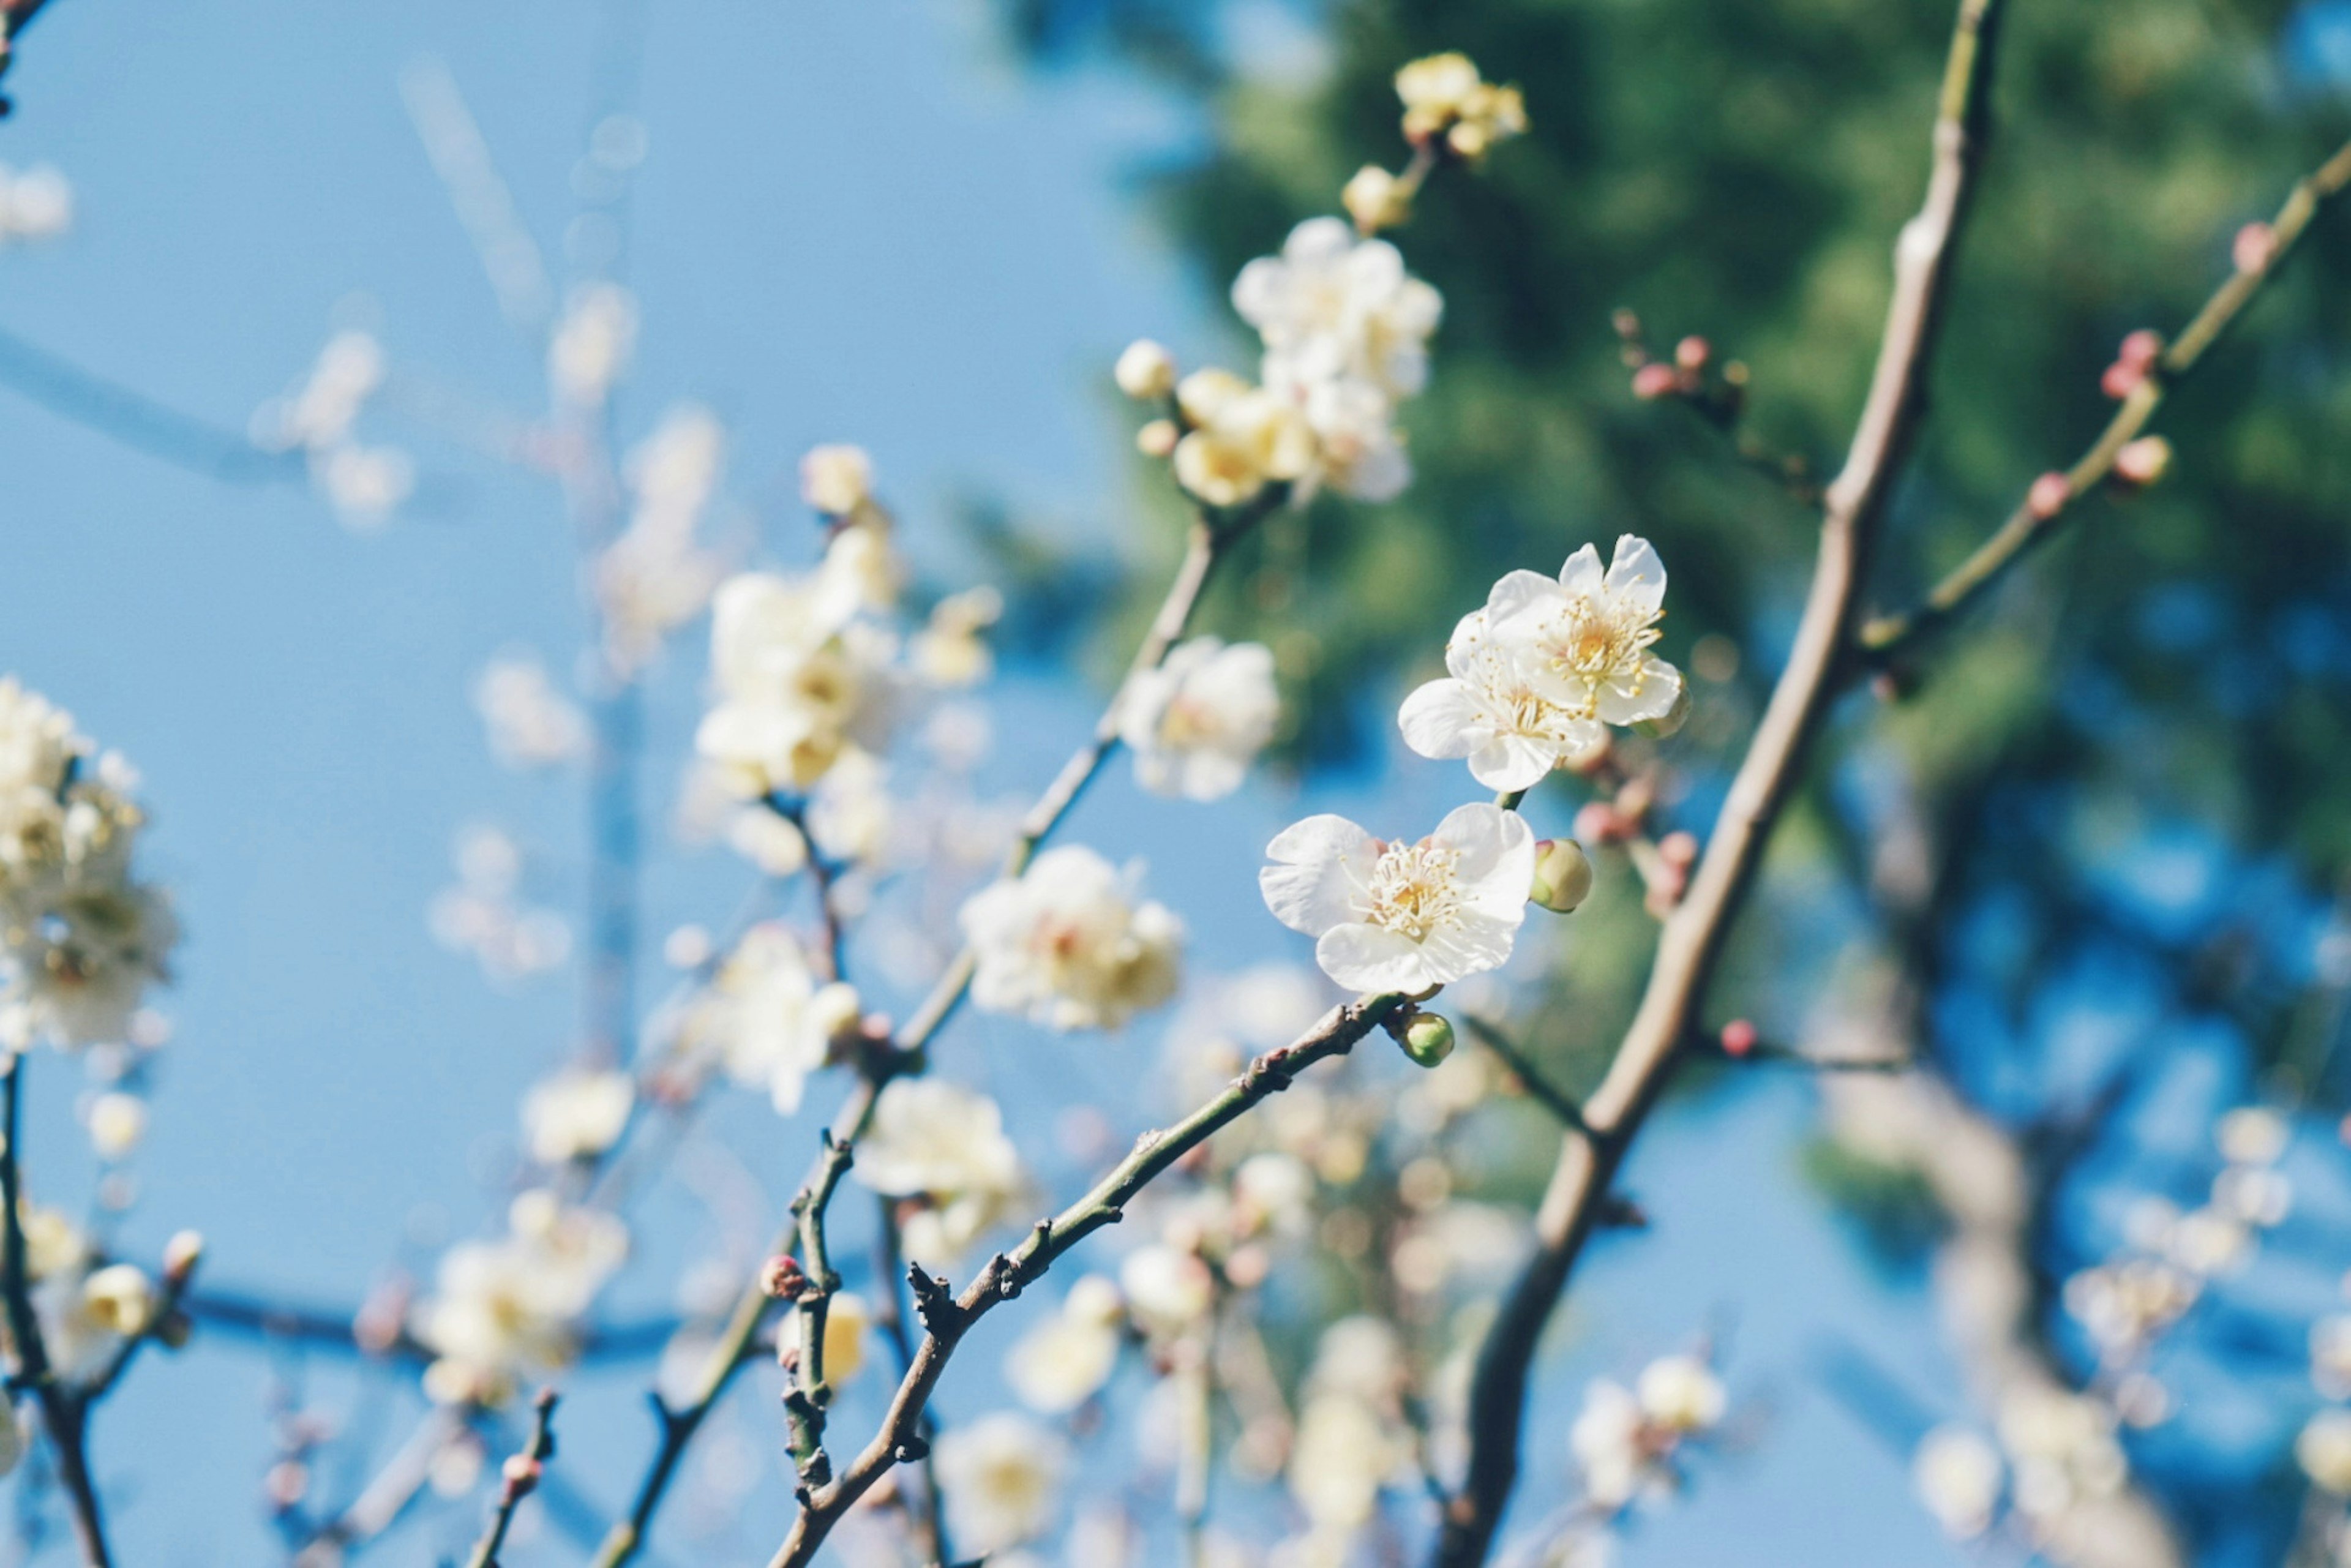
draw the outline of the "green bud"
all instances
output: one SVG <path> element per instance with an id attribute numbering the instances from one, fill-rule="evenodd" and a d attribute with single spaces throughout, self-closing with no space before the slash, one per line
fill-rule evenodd
<path id="1" fill-rule="evenodd" d="M 1426 1068 L 1434 1068 L 1447 1059 L 1454 1049 L 1455 1034 L 1450 1022 L 1439 1014 L 1418 1013 L 1405 1025 L 1401 1040 L 1405 1052 L 1413 1061 Z"/>
<path id="2" fill-rule="evenodd" d="M 1535 845 L 1535 869 L 1530 894 L 1531 901 L 1554 913 L 1571 913 L 1583 903 L 1591 891 L 1593 874 L 1590 860 L 1579 843 L 1573 840 L 1544 840 Z"/>

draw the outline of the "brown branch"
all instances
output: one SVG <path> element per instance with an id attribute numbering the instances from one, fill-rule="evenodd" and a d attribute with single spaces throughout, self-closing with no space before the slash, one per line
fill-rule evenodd
<path id="1" fill-rule="evenodd" d="M 1592 1133 L 1569 1133 L 1536 1216 L 1536 1249 L 1508 1292 L 1477 1359 L 1468 1413 L 1470 1454 L 1464 1486 L 1446 1511 L 1433 1561 L 1441 1568 L 1472 1568 L 1484 1560 L 1516 1479 L 1521 1424 L 1535 1347 L 1635 1135 L 1680 1061 L 1733 917 L 1745 900 L 1778 812 L 1799 777 L 1838 684 L 1870 551 L 1894 485 L 1925 411 L 1927 381 L 1956 250 L 1982 153 L 1998 0 L 1962 0 L 1944 76 L 1927 199 L 1895 246 L 1895 286 L 1877 364 L 1845 465 L 1825 493 L 1822 541 L 1813 582 L 1791 653 L 1685 898 L 1666 919 L 1644 998 L 1603 1082 L 1583 1108 Z"/>
<path id="2" fill-rule="evenodd" d="M 52 1367 L 31 1293 L 24 1218 L 23 1173 L 18 1160 L 20 1113 L 25 1053 L 10 1052 L 0 1074 L 0 1208 L 5 1208 L 5 1225 L 0 1225 L 0 1288 L 15 1352 L 12 1386 L 31 1390 L 40 1408 L 86 1568 L 110 1568 L 110 1560 L 99 1499 L 87 1459 L 87 1408 Z"/>
<path id="3" fill-rule="evenodd" d="M 1339 1007 L 1293 1042 L 1259 1057 L 1220 1093 L 1173 1127 L 1144 1134 L 1131 1153 L 1081 1199 L 1051 1218 L 1040 1220 L 1019 1248 L 992 1256 L 958 1296 L 944 1281 L 909 1270 L 925 1333 L 878 1433 L 835 1479 L 805 1491 L 799 1513 L 769 1568 L 806 1568 L 839 1520 L 896 1464 L 918 1459 L 928 1451 L 922 1426 L 929 1399 L 963 1335 L 994 1306 L 1016 1297 L 1087 1235 L 1120 1221 L 1134 1197 L 1194 1149 L 1317 1061 L 1344 1054 L 1404 1006 L 1401 997 L 1384 994 Z"/>
<path id="4" fill-rule="evenodd" d="M 2120 451 L 2140 434 L 2170 392 L 2185 381 L 2242 314 L 2301 241 L 2322 207 L 2351 188 L 2351 143 L 2347 143 L 2322 166 L 2295 184 L 2279 213 L 2271 220 L 2258 265 L 2241 268 L 2221 285 L 2130 392 L 2090 448 L 2064 474 L 2064 496 L 2021 503 L 1998 530 L 1907 612 L 1875 618 L 1863 628 L 1861 642 L 1873 664 L 1885 665 L 1972 605 L 2035 546 L 2052 537 L 2077 514 L 2074 505 L 2109 478 Z"/>
<path id="5" fill-rule="evenodd" d="M 559 1396 L 551 1389 L 542 1391 L 535 1402 L 534 1428 L 524 1448 L 506 1462 L 499 1497 L 490 1525 L 476 1544 L 468 1560 L 468 1568 L 496 1568 L 498 1556 L 521 1500 L 537 1489 L 544 1465 L 554 1454 L 552 1417 Z"/>

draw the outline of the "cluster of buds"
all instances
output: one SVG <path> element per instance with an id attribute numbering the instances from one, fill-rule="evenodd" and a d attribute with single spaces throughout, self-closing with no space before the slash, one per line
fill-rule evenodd
<path id="1" fill-rule="evenodd" d="M 1661 920 L 1678 904 L 1686 891 L 1701 847 L 1693 833 L 1677 830 L 1652 841 L 1647 833 L 1647 821 L 1656 801 L 1655 779 L 1645 774 L 1625 781 L 1611 799 L 1588 801 L 1579 810 L 1574 825 L 1575 839 L 1593 845 L 1620 844 L 1626 850 L 1646 887 L 1645 906 Z"/>
<path id="2" fill-rule="evenodd" d="M 1528 122 L 1523 98 L 1519 88 L 1485 82 L 1476 64 L 1464 54 L 1447 52 L 1414 60 L 1398 69 L 1394 83 L 1404 106 L 1403 134 L 1416 148 L 1433 148 L 1466 160 L 1479 160 L 1492 145 L 1524 133 Z"/>
<path id="3" fill-rule="evenodd" d="M 1137 433 L 1137 448 L 1149 458 L 1173 460 L 1176 480 L 1193 496 L 1213 507 L 1238 507 L 1257 500 L 1270 486 L 1291 486 L 1312 471 L 1319 455 L 1316 434 L 1297 404 L 1225 370 L 1207 367 L 1179 378 L 1173 356 L 1157 342 L 1141 339 L 1123 350 L 1113 371 L 1121 392 L 1140 402 L 1165 404 L 1165 413 L 1144 423 Z"/>
<path id="4" fill-rule="evenodd" d="M 1718 361 L 1712 344 L 1703 336 L 1687 335 L 1677 341 L 1669 356 L 1658 357 L 1648 347 L 1639 317 L 1629 309 L 1618 309 L 1611 319 L 1620 341 L 1620 358 L 1632 373 L 1633 394 L 1644 401 L 1682 400 L 1712 423 L 1728 428 L 1742 413 L 1750 372 L 1742 361 Z"/>
<path id="5" fill-rule="evenodd" d="M 2126 335 L 2119 346 L 2116 359 L 2102 374 L 2100 387 L 2105 395 L 2118 402 L 2127 398 L 2157 370 L 2165 346 L 2162 336 L 2150 329 L 2139 329 Z"/>

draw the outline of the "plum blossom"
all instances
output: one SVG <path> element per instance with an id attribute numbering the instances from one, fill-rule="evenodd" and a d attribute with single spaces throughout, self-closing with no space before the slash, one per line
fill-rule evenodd
<path id="1" fill-rule="evenodd" d="M 1527 790 L 1554 768 L 1592 750 L 1605 739 L 1605 729 L 1595 718 L 1579 717 L 1536 690 L 1512 647 L 1497 638 L 1494 629 L 1556 587 L 1550 580 L 1530 571 L 1515 571 L 1494 585 L 1486 606 L 1461 618 L 1446 646 L 1447 676 L 1422 685 L 1405 699 L 1398 716 L 1405 741 L 1416 753 L 1431 758 L 1467 758 L 1472 777 L 1484 787 L 1504 791 Z"/>
<path id="2" fill-rule="evenodd" d="M 1527 687 L 1577 720 L 1620 726 L 1676 727 L 1686 710 L 1687 690 L 1679 671 L 1650 652 L 1657 638 L 1667 577 L 1647 540 L 1621 535 L 1604 575 L 1595 549 L 1587 543 L 1566 560 L 1555 584 L 1532 572 L 1514 572 L 1499 583 L 1488 612 L 1492 635 L 1510 650 Z"/>
<path id="3" fill-rule="evenodd" d="M 1106 1385 L 1114 1369 L 1122 1340 L 1125 1305 L 1116 1284 L 1103 1275 L 1084 1275 L 1071 1286 L 1056 1313 L 1041 1322 L 1013 1347 L 1006 1361 L 1006 1378 L 1022 1402 L 1042 1415 L 1062 1415 L 1079 1407 Z"/>
<path id="4" fill-rule="evenodd" d="M 434 1293 L 413 1314 L 413 1331 L 438 1357 L 424 1375 L 426 1391 L 438 1402 L 493 1404 L 510 1396 L 520 1376 L 559 1372 L 577 1355 L 580 1321 L 628 1252 L 627 1229 L 617 1218 L 599 1210 L 564 1205 L 551 1190 L 532 1189 L 518 1195 L 509 1208 L 507 1234 L 498 1239 L 461 1242 L 444 1254 Z"/>
<path id="5" fill-rule="evenodd" d="M 1670 1489 L 1677 1480 L 1670 1461 L 1683 1442 L 1708 1432 L 1721 1418 L 1728 1401 L 1719 1378 L 1700 1358 L 1688 1355 L 1672 1355 L 1656 1360 L 1645 1369 L 1632 1390 L 1610 1379 L 1596 1379 L 1587 1386 L 1584 1405 L 1570 1432 L 1570 1444 L 1583 1472 L 1586 1494 L 1593 1503 L 1610 1510 L 1625 1507 L 1641 1491 Z"/>
<path id="6" fill-rule="evenodd" d="M 0 1046 L 16 1050 L 40 1038 L 68 1048 L 123 1041 L 149 988 L 168 978 L 167 960 L 179 935 L 167 895 L 133 876 L 133 853 L 146 817 L 132 797 L 139 780 L 126 762 L 112 754 L 97 757 L 66 714 L 11 678 L 0 678 Z"/>
<path id="7" fill-rule="evenodd" d="M 905 1219 L 904 1238 L 907 1255 L 927 1263 L 946 1263 L 1001 1218 L 1026 1187 L 1019 1153 L 1003 1131 L 1000 1109 L 987 1096 L 935 1078 L 895 1078 L 879 1093 L 867 1133 L 851 1171 L 862 1185 L 886 1197 L 922 1202 Z"/>
<path id="8" fill-rule="evenodd" d="M 551 391 L 558 403 L 584 413 L 600 409 L 633 356 L 639 324 L 636 299 L 626 288 L 609 281 L 585 284 L 572 292 L 549 341 L 547 369 Z"/>
<path id="9" fill-rule="evenodd" d="M 494 657 L 476 680 L 474 692 L 475 708 L 484 720 L 492 751 L 504 765 L 518 768 L 547 768 L 582 756 L 588 745 L 588 725 L 580 709 L 556 688 L 540 660 L 525 651 Z"/>
<path id="10" fill-rule="evenodd" d="M 627 1072 L 573 1068 L 560 1071 L 533 1085 L 524 1097 L 521 1112 L 527 1146 L 533 1159 L 549 1166 L 601 1155 L 618 1141 L 635 1103 L 634 1082 Z"/>
<path id="11" fill-rule="evenodd" d="M 0 163 L 0 243 L 54 239 L 65 234 L 71 226 L 74 211 L 74 193 L 68 179 L 54 166 L 41 162 L 19 171 Z"/>
<path id="12" fill-rule="evenodd" d="M 1262 376 L 1267 386 L 1288 390 L 1351 378 L 1391 400 L 1416 395 L 1426 382 L 1426 342 L 1442 315 L 1442 299 L 1435 288 L 1407 273 L 1400 253 L 1385 240 L 1360 239 L 1343 219 L 1322 215 L 1295 226 L 1279 256 L 1256 258 L 1242 268 L 1232 287 L 1232 300 L 1238 313 L 1258 329 L 1267 347 Z"/>
<path id="13" fill-rule="evenodd" d="M 959 920 L 978 965 L 970 992 L 976 1004 L 989 1010 L 1022 1014 L 1057 1029 L 1116 1028 L 1134 1013 L 1163 1004 L 1176 989 L 1184 927 L 1164 904 L 1134 897 L 1135 873 L 1123 873 L 1096 852 L 1081 846 L 1061 846 L 1040 854 L 1021 875 L 985 887 L 964 904 Z"/>
<path id="14" fill-rule="evenodd" d="M 1227 644 L 1214 637 L 1197 637 L 1177 645 L 1156 668 L 1141 672 L 1129 687 L 1121 710 L 1121 738 L 1134 755 L 1137 779 L 1150 791 L 1205 801 L 1218 799 L 1238 788 L 1256 756 L 1271 738 L 1280 714 L 1271 652 L 1260 643 Z"/>
<path id="15" fill-rule="evenodd" d="M 623 673 L 638 670 L 659 650 L 664 638 L 704 611 L 724 570 L 719 558 L 698 544 L 695 535 L 716 493 L 725 453 L 725 431 L 715 415 L 698 405 L 684 404 L 669 410 L 651 434 L 629 455 L 626 476 L 632 504 L 629 525 L 594 563 L 593 587 L 604 618 L 607 657 Z"/>
<path id="16" fill-rule="evenodd" d="M 799 1109 L 808 1077 L 826 1065 L 836 1041 L 855 1030 L 861 1016 L 858 992 L 840 981 L 820 982 L 798 938 L 783 925 L 765 921 L 746 932 L 687 1014 L 682 1031 L 685 1043 L 712 1050 L 736 1082 L 767 1089 L 778 1113 L 789 1116 Z"/>
<path id="17" fill-rule="evenodd" d="M 1432 834 L 1416 841 L 1381 841 L 1348 820 L 1329 813 L 1308 818 L 1274 838 L 1259 883 L 1269 907 L 1280 922 L 1316 939 L 1316 961 L 1338 985 L 1364 993 L 1392 991 L 1417 994 L 1505 963 L 1523 918 L 1533 872 L 1534 840 L 1518 815 L 1481 802 L 1449 812 Z"/>
<path id="18" fill-rule="evenodd" d="M 1962 1542 L 1976 1539 L 1989 1530 L 1997 1515 L 2006 1469 L 1997 1448 L 1979 1433 L 1962 1426 L 1945 1425 L 1929 1431 L 1917 1446 L 1912 1459 L 1912 1480 L 1917 1495 L 1948 1536 Z"/>
<path id="19" fill-rule="evenodd" d="M 1485 83 L 1476 64 L 1462 53 L 1447 52 L 1411 61 L 1397 71 L 1394 85 L 1405 108 L 1403 127 L 1405 138 L 1418 145 L 1442 133 L 1447 149 L 1460 157 L 1476 160 L 1496 142 L 1521 134 L 1528 128 L 1523 99 L 1519 89 Z"/>
<path id="20" fill-rule="evenodd" d="M 715 764 L 728 789 L 746 798 L 806 790 L 853 745 L 880 750 L 895 698 L 894 643 L 886 632 L 855 618 L 862 595 L 858 580 L 829 561 L 825 569 L 798 579 L 766 573 L 743 573 L 722 584 L 714 600 L 712 664 L 720 701 L 705 717 L 696 735 L 697 750 Z"/>
<path id="21" fill-rule="evenodd" d="M 1176 478 L 1195 498 L 1212 507 L 1236 507 L 1256 499 L 1269 484 L 1298 482 L 1312 471 L 1317 456 L 1316 435 L 1295 402 L 1221 369 L 1195 371 L 1179 383 L 1176 396 L 1189 429 L 1174 446 L 1173 461 Z"/>
<path id="22" fill-rule="evenodd" d="M 959 1549 L 990 1558 L 1041 1533 L 1051 1521 L 1056 1497 L 1069 1463 L 1067 1449 L 1057 1435 L 1018 1412 L 999 1411 L 943 1434 L 935 1445 L 934 1464 L 946 1500 L 949 1527 Z"/>

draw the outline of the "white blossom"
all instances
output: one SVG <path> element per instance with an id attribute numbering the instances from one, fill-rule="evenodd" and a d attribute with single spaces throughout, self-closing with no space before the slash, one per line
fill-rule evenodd
<path id="1" fill-rule="evenodd" d="M 2351 1411 L 2329 1406 L 2315 1413 L 2299 1433 L 2294 1445 L 2295 1459 L 2314 1486 L 2339 1497 L 2351 1497 Z"/>
<path id="2" fill-rule="evenodd" d="M 1067 1449 L 1058 1437 L 1029 1417 L 1009 1411 L 994 1413 L 944 1433 L 935 1444 L 934 1464 L 946 1500 L 949 1528 L 959 1549 L 983 1556 L 996 1554 L 1040 1534 L 1050 1522 L 1061 1485 L 1068 1466 Z"/>
<path id="3" fill-rule="evenodd" d="M 533 1085 L 524 1097 L 521 1112 L 527 1146 L 533 1159 L 549 1166 L 601 1155 L 616 1144 L 634 1106 L 634 1080 L 625 1071 L 573 1068 L 562 1071 Z"/>
<path id="4" fill-rule="evenodd" d="M 1206 1262 L 1194 1251 L 1155 1242 L 1140 1247 L 1126 1257 L 1121 1267 L 1118 1281 L 1129 1309 L 1138 1324 L 1158 1338 L 1171 1338 L 1189 1329 L 1208 1313 L 1215 1302 L 1216 1280 Z"/>
<path id="5" fill-rule="evenodd" d="M 1381 841 L 1347 819 L 1327 814 L 1308 818 L 1275 837 L 1259 883 L 1268 905 L 1284 925 L 1316 938 L 1316 961 L 1338 985 L 1364 993 L 1395 991 L 1414 994 L 1499 967 L 1508 958 L 1524 915 L 1533 868 L 1533 835 L 1516 813 L 1477 802 L 1448 813 L 1432 834 L 1416 841 Z"/>
<path id="6" fill-rule="evenodd" d="M 507 1234 L 496 1239 L 462 1242 L 451 1248 L 442 1259 L 434 1293 L 414 1313 L 413 1332 L 438 1357 L 426 1375 L 426 1391 L 443 1403 L 496 1403 L 510 1396 L 521 1375 L 551 1374 L 569 1364 L 577 1353 L 580 1321 L 627 1255 L 627 1229 L 617 1218 L 599 1210 L 566 1206 L 550 1191 L 534 1188 L 517 1197 L 509 1209 Z"/>
<path id="7" fill-rule="evenodd" d="M 1727 1404 L 1726 1392 L 1719 1377 L 1706 1363 L 1695 1355 L 1677 1354 L 1658 1358 L 1644 1369 L 1636 1384 L 1636 1394 L 1645 1419 L 1656 1427 L 1679 1434 L 1703 1432 L 1720 1420 Z"/>
<path id="8" fill-rule="evenodd" d="M 668 412 L 648 438 L 630 454 L 625 475 L 632 501 L 629 525 L 596 560 L 593 585 L 602 612 L 608 656 L 623 673 L 643 667 L 670 633 L 700 613 L 708 603 L 724 569 L 718 557 L 700 546 L 695 536 L 716 492 L 723 464 L 726 433 L 714 414 L 698 405 L 683 404 Z"/>
<path id="9" fill-rule="evenodd" d="M 862 510 L 872 498 L 872 465 L 869 455 L 861 447 L 845 444 L 831 444 L 811 448 L 802 458 L 799 470 L 803 498 L 815 511 L 829 516 L 847 516 Z"/>
<path id="10" fill-rule="evenodd" d="M 1228 644 L 1206 635 L 1182 643 L 1171 650 L 1157 667 L 1139 673 L 1128 688 L 1121 711 L 1121 739 L 1134 752 L 1137 779 L 1150 791 L 1205 801 L 1227 796 L 1239 786 L 1259 752 L 1271 739 L 1280 714 L 1271 652 L 1259 643 Z"/>
<path id="11" fill-rule="evenodd" d="M 806 790 L 853 745 L 881 750 L 895 695 L 892 640 L 880 629 L 856 620 L 860 584 L 841 572 L 824 569 L 800 579 L 758 572 L 737 575 L 720 587 L 714 599 L 713 673 L 720 698 L 696 732 L 696 749 L 717 765 L 729 789 L 745 799 Z"/>
<path id="12" fill-rule="evenodd" d="M 1269 484 L 1299 481 L 1311 474 L 1318 455 L 1314 432 L 1293 400 L 1218 369 L 1193 371 L 1179 383 L 1176 396 L 1190 428 L 1176 444 L 1172 458 L 1176 478 L 1194 497 L 1212 507 L 1234 507 L 1255 499 Z"/>
<path id="13" fill-rule="evenodd" d="M 1452 152 L 1466 159 L 1478 159 L 1494 143 L 1523 133 L 1528 124 L 1520 89 L 1484 82 L 1477 66 L 1465 54 L 1447 52 L 1414 60 L 1399 69 L 1394 82 L 1405 109 L 1402 126 L 1407 139 L 1417 144 L 1441 133 Z"/>
<path id="14" fill-rule="evenodd" d="M 576 758 L 586 750 L 589 728 L 580 709 L 556 689 L 544 666 L 533 653 L 506 653 L 490 661 L 475 683 L 475 705 L 486 726 L 491 748 L 501 762 L 517 768 L 544 768 Z"/>
<path id="15" fill-rule="evenodd" d="M 766 1089 L 779 1113 L 790 1114 L 799 1109 L 807 1078 L 828 1063 L 835 1041 L 855 1030 L 861 1015 L 858 993 L 845 982 L 820 981 L 794 933 L 778 923 L 764 922 L 745 932 L 687 1015 L 682 1032 L 687 1043 L 714 1051 L 731 1077 L 746 1085 Z"/>
<path id="16" fill-rule="evenodd" d="M 74 214 L 74 190 L 63 172 L 45 162 L 18 171 L 0 164 L 0 236 L 9 240 L 45 240 L 58 237 L 70 228 Z"/>
<path id="17" fill-rule="evenodd" d="M 1581 716 L 1540 693 L 1523 670 L 1516 649 L 1498 638 L 1495 631 L 1517 612 L 1554 591 L 1557 585 L 1535 573 L 1518 570 L 1495 584 L 1486 606 L 1463 617 L 1447 643 L 1447 676 L 1418 686 L 1405 701 L 1398 717 L 1403 737 L 1415 753 L 1433 758 L 1468 758 L 1470 773 L 1480 785 L 1501 792 L 1529 789 L 1554 768 L 1572 763 L 1605 741 L 1606 730 L 1595 716 Z"/>
<path id="18" fill-rule="evenodd" d="M 978 965 L 970 991 L 976 1004 L 989 1010 L 1023 1014 L 1058 1029 L 1117 1028 L 1133 1013 L 1164 1003 L 1176 991 L 1183 931 L 1177 917 L 1158 903 L 1134 897 L 1134 873 L 1123 873 L 1097 853 L 1081 846 L 1061 846 L 1040 854 L 1021 875 L 985 887 L 964 904 L 959 921 Z"/>
<path id="19" fill-rule="evenodd" d="M 1235 309 L 1259 330 L 1266 345 L 1265 382 L 1271 387 L 1307 386 L 1343 378 L 1358 380 L 1390 399 L 1413 396 L 1426 384 L 1427 340 L 1441 316 L 1442 302 L 1437 289 L 1406 273 L 1401 254 L 1384 240 L 1359 238 L 1344 220 L 1327 216 L 1307 219 L 1293 229 L 1278 257 L 1260 257 L 1244 266 L 1232 288 Z"/>
<path id="20" fill-rule="evenodd" d="M 492 827 L 474 824 L 458 834 L 454 856 L 458 874 L 458 884 L 437 894 L 428 910 L 428 925 L 437 941 L 453 951 L 471 953 L 493 979 L 511 980 L 559 967 L 569 953 L 569 928 L 553 910 L 526 904 L 519 897 L 524 861 L 522 848 L 505 833 Z"/>
<path id="21" fill-rule="evenodd" d="M 1042 1415 L 1062 1415 L 1077 1408 L 1104 1387 L 1113 1372 L 1122 1341 L 1124 1304 L 1117 1285 L 1102 1275 L 1086 1275 L 1073 1284 L 1056 1312 L 1041 1321 L 1014 1345 L 1006 1361 L 1006 1379 L 1023 1403 Z"/>
<path id="22" fill-rule="evenodd" d="M 547 373 L 557 402 L 584 411 L 601 408 L 633 354 L 638 325 L 637 306 L 628 290 L 609 281 L 587 284 L 573 292 L 549 340 Z"/>
<path id="23" fill-rule="evenodd" d="M 1928 1432 L 1914 1453 L 1911 1469 L 1914 1488 L 1920 1500 L 1948 1535 L 1959 1542 L 1976 1539 L 1989 1530 L 1997 1513 L 2006 1470 L 1997 1448 L 1968 1427 L 1946 1424 Z"/>
<path id="24" fill-rule="evenodd" d="M 987 1096 L 932 1077 L 893 1079 L 881 1092 L 852 1171 L 862 1184 L 886 1197 L 924 1201 L 907 1218 L 904 1231 L 906 1254 L 927 1263 L 946 1263 L 1003 1218 L 1026 1187 L 1019 1153 L 1002 1130 L 1001 1111 Z"/>
<path id="25" fill-rule="evenodd" d="M 1678 724 L 1687 691 L 1679 672 L 1649 651 L 1657 640 L 1667 581 L 1664 567 L 1646 539 L 1621 536 L 1604 575 L 1593 547 L 1587 543 L 1567 559 L 1555 583 L 1531 572 L 1513 572 L 1496 587 L 1503 612 L 1489 614 L 1492 635 L 1510 651 L 1528 686 L 1573 718 L 1619 726 Z"/>
<path id="26" fill-rule="evenodd" d="M 89 1103 L 84 1119 L 95 1152 L 102 1161 L 119 1162 L 133 1152 L 146 1133 L 149 1118 L 147 1103 L 136 1095 L 115 1090 L 96 1096 Z"/>

